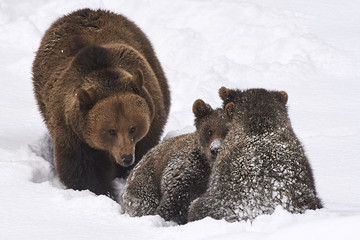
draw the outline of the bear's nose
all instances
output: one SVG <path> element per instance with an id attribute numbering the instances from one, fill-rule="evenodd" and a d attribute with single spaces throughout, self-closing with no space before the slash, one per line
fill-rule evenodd
<path id="1" fill-rule="evenodd" d="M 125 165 L 131 165 L 133 162 L 133 156 L 131 155 L 122 155 L 122 156 L 121 158 Z"/>
<path id="2" fill-rule="evenodd" d="M 211 154 L 215 156 L 217 155 L 219 149 L 217 148 L 212 148 L 211 150 Z"/>
<path id="3" fill-rule="evenodd" d="M 221 140 L 219 139 L 215 139 L 210 145 L 210 151 L 213 156 L 216 156 L 221 146 Z"/>

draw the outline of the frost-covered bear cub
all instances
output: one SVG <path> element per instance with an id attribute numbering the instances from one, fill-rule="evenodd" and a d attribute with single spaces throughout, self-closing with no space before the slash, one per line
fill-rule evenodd
<path id="1" fill-rule="evenodd" d="M 195 116 L 195 122 L 196 132 L 179 136 L 169 139 L 161 143 L 149 151 L 132 171 L 128 178 L 123 197 L 125 212 L 132 216 L 154 215 L 158 214 L 166 220 L 171 220 L 181 224 L 187 222 L 187 215 L 189 203 L 206 190 L 212 164 L 215 159 L 220 146 L 228 131 L 230 119 L 232 113 L 233 103 L 227 104 L 224 109 L 217 109 L 213 110 L 211 106 L 198 99 L 193 103 L 193 112 Z"/>
<path id="2" fill-rule="evenodd" d="M 306 210 L 321 208 L 322 204 L 316 193 L 312 171 L 303 149 L 291 126 L 286 107 L 288 96 L 285 92 L 269 91 L 262 89 L 250 89 L 245 91 L 237 90 L 230 90 L 223 87 L 220 91 L 220 96 L 225 104 L 229 102 L 235 102 L 232 125 L 226 137 L 214 163 L 209 182 L 209 187 L 205 193 L 190 204 L 188 215 L 188 220 L 193 221 L 209 216 L 216 219 L 226 219 L 227 221 L 252 220 L 260 214 L 271 214 L 278 205 L 293 213 L 302 213 Z"/>

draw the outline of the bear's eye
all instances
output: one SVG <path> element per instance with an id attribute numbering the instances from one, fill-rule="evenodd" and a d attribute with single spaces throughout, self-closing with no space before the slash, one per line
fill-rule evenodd
<path id="1" fill-rule="evenodd" d="M 129 130 L 129 134 L 132 135 L 135 133 L 136 129 L 136 127 L 131 127 Z"/>
<path id="2" fill-rule="evenodd" d="M 109 135 L 113 137 L 115 137 L 117 134 L 116 130 L 112 129 L 109 129 L 108 132 Z"/>
<path id="3" fill-rule="evenodd" d="M 208 130 L 208 135 L 211 136 L 212 136 L 213 133 L 212 130 Z"/>
<path id="4" fill-rule="evenodd" d="M 138 88 L 134 86 L 133 85 L 132 90 L 134 93 L 139 95 L 140 93 L 138 92 L 140 92 Z"/>

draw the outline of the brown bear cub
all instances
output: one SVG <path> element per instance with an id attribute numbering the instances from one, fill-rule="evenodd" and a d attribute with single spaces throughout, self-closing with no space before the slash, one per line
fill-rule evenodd
<path id="1" fill-rule="evenodd" d="M 216 156 L 221 144 L 227 133 L 232 112 L 232 102 L 225 106 L 225 110 L 221 109 L 217 109 L 213 110 L 210 105 L 206 104 L 201 100 L 196 100 L 193 105 L 193 110 L 195 117 L 195 122 L 196 132 L 182 135 L 167 140 L 161 143 L 149 151 L 132 171 L 127 180 L 123 197 L 125 212 L 132 216 L 154 215 L 158 214 L 166 220 L 171 220 L 176 222 L 182 224 L 187 222 L 187 213 L 190 202 L 204 192 L 206 188 L 212 164 L 215 160 Z"/>
<path id="2" fill-rule="evenodd" d="M 278 204 L 291 213 L 302 213 L 306 210 L 321 208 L 322 204 L 316 193 L 312 171 L 309 162 L 299 141 L 292 129 L 286 106 L 288 96 L 285 92 L 269 91 L 262 89 L 250 89 L 245 91 L 237 90 L 230 90 L 223 87 L 220 91 L 220 95 L 224 102 L 235 102 L 232 125 L 226 137 L 214 163 L 209 182 L 209 186 L 205 193 L 190 204 L 188 215 L 188 220 L 193 221 L 209 216 L 216 219 L 226 219 L 227 221 L 252 220 L 260 214 L 271 214 Z"/>
<path id="3" fill-rule="evenodd" d="M 127 167 L 137 162 L 147 151 L 158 143 L 168 116 L 170 103 L 169 89 L 163 71 L 150 43 L 144 33 L 132 22 L 120 15 L 101 10 L 82 9 L 56 20 L 45 33 L 33 64 L 33 80 L 34 90 L 38 105 L 53 140 L 57 171 L 61 180 L 67 187 L 79 190 L 88 189 L 97 194 L 103 194 L 115 197 L 111 181 L 115 176 L 124 177 Z"/>

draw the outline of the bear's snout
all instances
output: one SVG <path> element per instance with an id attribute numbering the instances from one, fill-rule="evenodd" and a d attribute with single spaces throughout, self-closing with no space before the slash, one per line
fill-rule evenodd
<path id="1" fill-rule="evenodd" d="M 121 159 L 124 164 L 124 165 L 129 166 L 133 164 L 135 162 L 133 161 L 134 159 L 133 155 L 123 155 L 122 154 Z"/>
<path id="2" fill-rule="evenodd" d="M 131 154 L 117 154 L 113 155 L 116 162 L 118 164 L 124 167 L 127 167 L 133 165 L 135 162 L 135 157 L 134 153 L 129 153 Z"/>
<path id="3" fill-rule="evenodd" d="M 125 134 L 122 134 L 118 133 L 116 140 L 116 141 L 108 151 L 113 157 L 117 164 L 118 164 L 124 167 L 127 167 L 134 164 L 135 162 L 135 148 L 136 142 L 135 142 Z"/>
<path id="4" fill-rule="evenodd" d="M 210 147 L 210 151 L 212 156 L 216 157 L 219 150 L 221 146 L 221 139 L 217 138 L 218 139 L 215 139 L 211 142 Z"/>

